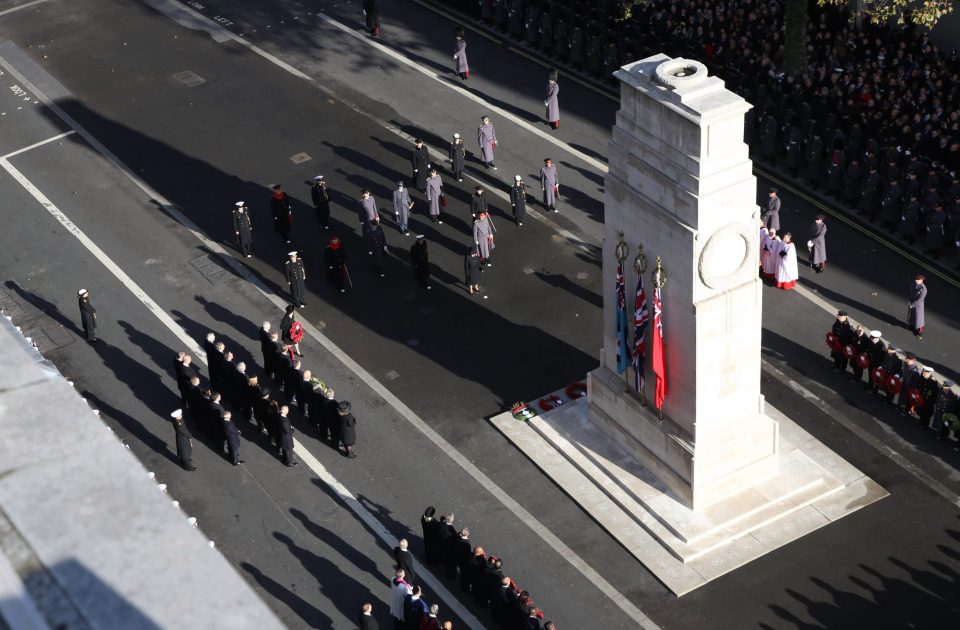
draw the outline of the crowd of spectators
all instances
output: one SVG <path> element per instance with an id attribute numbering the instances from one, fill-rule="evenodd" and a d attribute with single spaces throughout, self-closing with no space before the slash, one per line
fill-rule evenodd
<path id="1" fill-rule="evenodd" d="M 912 25 L 856 24 L 846 9 L 809 0 L 806 71 L 797 75 L 787 74 L 784 57 L 784 2 L 754 0 L 597 0 L 588 3 L 569 0 L 453 0 L 445 3 L 541 51 L 548 58 L 615 85 L 612 74 L 621 64 L 660 52 L 699 60 L 754 105 L 747 119 L 746 139 L 768 166 L 780 166 L 874 223 L 945 263 L 960 266 L 960 87 L 960 63 L 956 51 L 941 51 L 921 28 Z"/>

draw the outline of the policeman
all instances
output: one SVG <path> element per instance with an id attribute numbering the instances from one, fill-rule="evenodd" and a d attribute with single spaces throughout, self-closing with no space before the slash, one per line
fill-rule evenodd
<path id="1" fill-rule="evenodd" d="M 306 306 L 305 301 L 305 271 L 302 259 L 298 256 L 298 252 L 295 250 L 288 253 L 289 259 L 286 263 L 285 268 L 285 275 L 290 291 L 293 303 L 302 308 Z"/>

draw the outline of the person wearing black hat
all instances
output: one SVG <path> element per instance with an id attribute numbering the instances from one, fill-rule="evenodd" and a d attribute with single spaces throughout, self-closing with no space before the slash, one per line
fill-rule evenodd
<path id="1" fill-rule="evenodd" d="M 424 235 L 417 235 L 416 239 L 410 251 L 411 261 L 414 268 L 415 276 L 422 287 L 427 289 L 431 289 L 429 277 L 429 257 L 427 247 L 427 243 Z"/>
<path id="2" fill-rule="evenodd" d="M 326 182 L 321 174 L 313 178 L 314 182 L 311 187 L 311 197 L 314 208 L 321 227 L 325 230 L 329 229 L 330 207 L 330 197 Z"/>
<path id="3" fill-rule="evenodd" d="M 545 158 L 543 166 L 540 171 L 540 177 L 543 194 L 543 206 L 549 211 L 558 212 L 557 208 L 559 192 L 559 180 L 556 166 L 551 158 Z"/>
<path id="4" fill-rule="evenodd" d="M 455 31 L 455 48 L 453 56 L 455 67 L 455 72 L 461 80 L 465 80 L 469 79 L 469 68 L 466 50 L 467 46 L 464 37 L 464 30 L 458 26 Z"/>
<path id="5" fill-rule="evenodd" d="M 918 428 L 928 428 L 933 415 L 936 403 L 941 389 L 938 382 L 933 376 L 934 371 L 932 367 L 927 366 L 922 369 L 920 384 L 917 389 L 921 397 L 921 403 L 916 409 L 918 421 Z"/>
<path id="6" fill-rule="evenodd" d="M 479 291 L 479 280 L 482 269 L 482 262 L 477 249 L 473 246 L 467 254 L 464 261 L 465 281 L 468 291 L 471 295 Z"/>
<path id="7" fill-rule="evenodd" d="M 778 190 L 775 188 L 771 188 L 768 193 L 768 198 L 764 206 L 764 223 L 768 229 L 773 229 L 780 231 L 779 213 L 781 208 L 781 201 L 778 195 Z"/>
<path id="8" fill-rule="evenodd" d="M 410 199 L 408 191 L 405 187 L 402 180 L 397 180 L 397 187 L 393 192 L 392 200 L 395 217 L 401 235 L 405 236 L 409 234 L 408 226 L 410 211 L 413 207 L 413 203 Z"/>
<path id="9" fill-rule="evenodd" d="M 887 380 L 894 375 L 900 377 L 902 385 L 902 371 L 903 363 L 897 352 L 896 346 L 889 342 L 886 349 L 887 353 L 880 366 L 883 374 L 883 381 L 880 383 L 873 382 L 873 389 L 874 393 L 881 392 L 886 395 L 886 401 L 893 404 L 894 400 L 894 393 L 887 389 Z"/>
<path id="10" fill-rule="evenodd" d="M 908 315 L 907 320 L 908 326 L 913 332 L 918 339 L 922 339 L 925 321 L 925 308 L 924 303 L 927 293 L 927 289 L 925 285 L 925 276 L 917 274 L 910 288 L 908 298 Z"/>
<path id="11" fill-rule="evenodd" d="M 96 331 L 96 310 L 89 301 L 89 292 L 85 289 L 81 289 L 78 293 L 78 300 L 82 323 L 83 328 L 87 341 L 91 343 L 97 342 Z"/>
<path id="12" fill-rule="evenodd" d="M 388 250 L 385 233 L 378 217 L 369 222 L 364 233 L 366 239 L 371 257 L 371 261 L 374 272 L 379 278 L 384 278 L 385 274 L 383 268 L 384 257 Z"/>
<path id="13" fill-rule="evenodd" d="M 341 401 L 338 406 L 338 413 L 340 421 L 340 437 L 344 455 L 350 458 L 355 458 L 354 447 L 357 441 L 356 434 L 356 420 L 354 416 L 351 412 L 352 407 L 350 401 Z"/>
<path id="14" fill-rule="evenodd" d="M 252 236 L 252 225 L 251 220 L 247 206 L 243 201 L 237 201 L 235 205 L 232 215 L 234 230 L 238 240 L 238 246 L 242 255 L 247 258 L 251 258 Z"/>
<path id="15" fill-rule="evenodd" d="M 832 332 L 835 338 L 835 342 L 831 350 L 831 355 L 834 361 L 834 370 L 839 373 L 844 373 L 850 360 L 843 354 L 843 348 L 847 345 L 856 344 L 856 338 L 854 330 L 848 319 L 848 313 L 842 310 L 837 313 L 835 322 L 832 327 Z"/>
<path id="16" fill-rule="evenodd" d="M 292 225 L 292 207 L 288 196 L 283 190 L 282 185 L 277 184 L 272 187 L 273 192 L 270 201 L 270 207 L 273 218 L 275 230 L 280 233 L 286 244 L 290 242 L 290 232 Z"/>
<path id="17" fill-rule="evenodd" d="M 479 185 L 475 187 L 475 191 L 471 198 L 471 214 L 474 219 L 482 212 L 488 212 L 488 201 L 485 195 L 483 186 Z"/>
<path id="18" fill-rule="evenodd" d="M 548 74 L 548 80 L 544 102 L 546 109 L 546 119 L 549 125 L 554 129 L 559 129 L 560 121 L 558 98 L 559 87 L 557 83 L 557 70 L 551 68 Z"/>
<path id="19" fill-rule="evenodd" d="M 335 285 L 338 291 L 343 294 L 346 290 L 344 282 L 349 278 L 346 268 L 345 260 L 346 256 L 345 249 L 339 237 L 333 236 L 325 249 L 325 261 L 327 268 L 327 280 Z"/>
<path id="20" fill-rule="evenodd" d="M 478 144 L 481 150 L 481 159 L 484 164 L 485 168 L 492 168 L 498 170 L 494 163 L 497 144 L 497 139 L 495 129 L 488 116 L 481 116 L 481 126 L 477 129 L 478 139 Z"/>
<path id="21" fill-rule="evenodd" d="M 421 138 L 415 138 L 415 146 L 411 152 L 411 163 L 412 173 L 411 182 L 415 189 L 421 191 L 425 190 L 428 175 L 429 159 L 429 153 L 427 148 Z"/>
<path id="22" fill-rule="evenodd" d="M 825 235 L 827 232 L 827 227 L 825 223 L 825 216 L 821 214 L 816 216 L 814 222 L 810 228 L 808 245 L 810 250 L 809 257 L 810 263 L 815 272 L 819 274 L 823 272 L 827 258 L 826 258 Z"/>
<path id="23" fill-rule="evenodd" d="M 423 542 L 426 562 L 431 565 L 435 565 L 440 562 L 441 557 L 439 546 L 440 542 L 439 535 L 440 522 L 433 516 L 437 513 L 433 506 L 427 506 L 421 519 L 421 523 L 423 534 Z"/>
<path id="24" fill-rule="evenodd" d="M 941 384 L 940 392 L 938 393 L 933 413 L 933 428 L 938 429 L 938 440 L 946 440 L 952 427 L 952 423 L 944 416 L 951 415 L 956 416 L 958 409 L 958 400 L 956 394 L 952 391 L 953 383 L 945 379 Z"/>
<path id="25" fill-rule="evenodd" d="M 289 260 L 285 263 L 285 275 L 291 295 L 292 300 L 294 304 L 300 307 L 305 307 L 305 270 L 302 259 L 298 256 L 298 252 L 295 250 L 288 253 Z"/>
<path id="26" fill-rule="evenodd" d="M 916 389 L 920 383 L 921 376 L 920 367 L 917 363 L 917 359 L 914 354 L 908 353 L 905 358 L 902 370 L 902 379 L 900 392 L 897 401 L 897 405 L 901 413 L 906 414 L 908 409 L 912 406 L 910 399 L 910 391 Z"/>
<path id="27" fill-rule="evenodd" d="M 428 210 L 431 220 L 435 223 L 442 224 L 441 211 L 445 203 L 443 191 L 443 182 L 435 167 L 429 167 L 429 176 L 425 182 L 425 195 L 429 206 Z"/>

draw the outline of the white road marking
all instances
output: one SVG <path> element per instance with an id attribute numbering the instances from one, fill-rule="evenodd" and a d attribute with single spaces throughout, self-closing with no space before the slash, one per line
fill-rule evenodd
<path id="1" fill-rule="evenodd" d="M 309 322 L 302 322 L 305 332 L 310 335 L 397 411 L 402 416 L 457 464 L 481 486 L 496 498 L 522 522 L 625 613 L 644 627 L 654 630 L 659 627 L 601 575 L 484 473 L 421 419 L 397 397 Z M 197 225 L 173 204 L 141 179 L 111 151 L 94 137 L 9 63 L 0 56 L 0 64 L 25 85 L 50 109 L 150 198 L 156 200 L 169 215 L 190 231 L 209 250 L 218 254 L 238 275 L 246 280 L 282 312 L 287 305 L 286 299 L 274 294 L 240 262 L 216 242 L 206 237 Z M 464 613 L 457 613 L 463 620 L 473 616 L 464 609 Z M 453 598 L 451 607 L 456 611 L 461 605 Z M 197 345 L 192 339 L 187 346 L 197 352 Z M 295 444 L 295 450 L 298 454 L 304 450 L 299 444 Z M 447 591 L 442 598 L 452 597 Z M 201 348 L 197 356 L 204 356 Z"/>
<path id="2" fill-rule="evenodd" d="M 22 148 L 2 156 L 0 156 L 0 159 L 6 159 L 21 154 L 48 143 L 71 135 L 77 132 L 74 130 L 70 130 L 63 133 L 46 139 Z"/>
<path id="3" fill-rule="evenodd" d="M 53 203 L 25 176 L 5 158 L 0 158 L 0 168 L 4 169 L 22 186 L 102 264 L 167 328 L 189 349 L 200 362 L 206 363 L 205 352 L 164 310 L 97 245 Z M 398 540 L 335 478 L 320 463 L 298 440 L 294 439 L 294 451 L 320 479 L 338 494 L 345 505 L 376 533 L 389 547 L 396 547 Z M 421 577 L 461 620 L 471 628 L 482 630 L 485 626 L 468 610 L 422 565 L 418 572 Z"/>
<path id="4" fill-rule="evenodd" d="M 49 1 L 50 0 L 32 0 L 32 1 L 4 10 L 0 11 L 0 17 L 35 5 Z"/>
<path id="5" fill-rule="evenodd" d="M 960 496 L 941 484 L 894 449 L 881 440 L 877 438 L 853 421 L 840 414 L 835 414 L 832 406 L 800 383 L 790 377 L 768 360 L 764 358 L 762 362 L 765 369 L 775 378 L 806 400 L 818 407 L 830 417 L 916 478 L 922 483 L 946 499 L 956 507 L 960 507 Z"/>

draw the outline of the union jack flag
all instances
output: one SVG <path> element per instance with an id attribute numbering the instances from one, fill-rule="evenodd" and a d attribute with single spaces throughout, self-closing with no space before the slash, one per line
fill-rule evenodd
<path id="1" fill-rule="evenodd" d="M 617 368 L 618 374 L 623 374 L 630 362 L 630 351 L 629 347 L 625 295 L 625 287 L 622 269 L 622 263 L 618 263 L 616 271 L 616 301 L 617 305 L 616 316 L 617 348 Z"/>
<path id="2" fill-rule="evenodd" d="M 637 282 L 635 306 L 635 341 L 633 357 L 633 363 L 635 375 L 635 387 L 637 392 L 641 392 L 644 382 L 644 375 L 643 366 L 645 355 L 645 331 L 649 321 L 649 314 L 642 280 L 642 276 L 638 271 L 637 278 Z"/>

